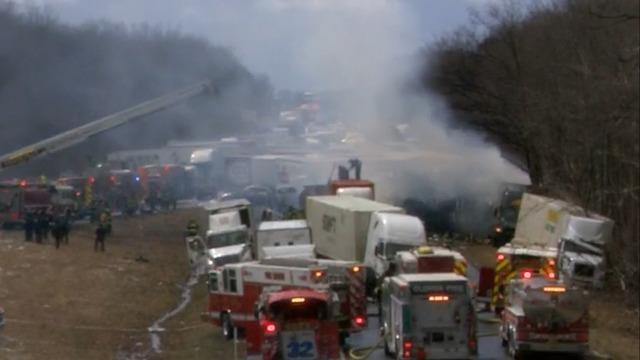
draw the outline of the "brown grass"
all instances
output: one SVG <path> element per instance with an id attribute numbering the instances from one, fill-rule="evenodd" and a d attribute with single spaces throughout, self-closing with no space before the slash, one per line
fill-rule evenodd
<path id="1" fill-rule="evenodd" d="M 182 235 L 187 220 L 191 215 L 187 210 L 175 213 L 130 219 L 115 219 L 114 224 L 114 235 L 106 241 L 106 253 L 94 253 L 93 248 L 93 226 L 81 225 L 72 234 L 69 245 L 56 250 L 50 242 L 44 245 L 23 242 L 21 232 L 5 232 L 0 235 L 0 305 L 5 308 L 8 321 L 0 339 L 0 359 L 114 359 L 119 351 L 142 353 L 149 349 L 149 337 L 146 329 L 152 322 L 177 303 L 180 290 L 177 285 L 185 280 L 188 273 Z M 219 351 L 230 351 L 230 344 L 224 343 L 212 325 L 191 329 L 172 340 L 173 333 L 163 335 L 163 354 L 152 358 L 195 358 L 176 355 L 188 344 L 198 348 L 197 341 L 202 341 L 201 352 L 208 352 L 214 347 Z M 186 314 L 183 323 L 196 324 L 187 314 L 198 313 L 204 309 L 204 292 L 200 290 Z M 141 254 L 150 262 L 137 262 L 133 259 Z"/>

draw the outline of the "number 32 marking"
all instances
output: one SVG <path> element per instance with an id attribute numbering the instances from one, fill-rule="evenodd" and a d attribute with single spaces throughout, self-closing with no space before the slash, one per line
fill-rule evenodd
<path id="1" fill-rule="evenodd" d="M 287 346 L 288 350 L 287 357 L 292 358 L 311 358 L 314 356 L 312 352 L 313 345 L 311 341 L 304 341 L 300 342 L 292 341 Z"/>

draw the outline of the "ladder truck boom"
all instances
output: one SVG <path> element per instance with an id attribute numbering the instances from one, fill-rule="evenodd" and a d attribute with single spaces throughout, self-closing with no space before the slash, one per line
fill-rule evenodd
<path id="1" fill-rule="evenodd" d="M 4 169 L 24 163 L 38 156 L 53 153 L 87 140 L 92 137 L 106 131 L 131 122 L 145 116 L 170 107 L 188 99 L 209 91 L 214 91 L 213 85 L 210 80 L 205 80 L 184 88 L 144 102 L 116 113 L 109 115 L 35 143 L 26 146 L 10 153 L 0 156 L 0 171 Z"/>

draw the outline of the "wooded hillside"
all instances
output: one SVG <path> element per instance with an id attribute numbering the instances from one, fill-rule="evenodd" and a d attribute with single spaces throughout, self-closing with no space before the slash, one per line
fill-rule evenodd
<path id="1" fill-rule="evenodd" d="M 219 92 L 217 96 L 207 99 L 200 98 L 188 101 L 185 105 L 153 115 L 151 119 L 123 127 L 37 162 L 16 169 L 18 173 L 49 172 L 55 173 L 57 169 L 82 168 L 87 166 L 87 155 L 99 158 L 111 150 L 160 146 L 170 139 L 193 139 L 214 138 L 232 131 L 241 131 L 250 125 L 242 121 L 241 113 L 262 114 L 269 111 L 271 99 L 271 86 L 266 78 L 252 75 L 227 49 L 215 46 L 203 39 L 173 31 L 144 25 L 129 27 L 124 25 L 104 22 L 86 24 L 81 26 L 69 26 L 56 19 L 55 15 L 40 8 L 25 9 L 14 4 L 0 0 L 0 153 L 5 153 L 65 130 L 208 78 L 213 80 Z"/>
<path id="2" fill-rule="evenodd" d="M 611 283 L 638 294 L 638 261 L 640 185 L 639 104 L 639 2 L 635 0 L 560 0 L 541 3 L 527 9 L 522 1 L 504 1 L 477 11 L 471 15 L 472 26 L 466 27 L 442 40 L 425 55 L 423 82 L 425 87 L 442 95 L 458 114 L 461 122 L 481 130 L 501 146 L 504 151 L 519 159 L 530 174 L 533 185 L 542 192 L 578 203 L 589 209 L 611 217 L 616 221 L 615 238 L 609 253 L 609 263 L 613 265 Z"/>

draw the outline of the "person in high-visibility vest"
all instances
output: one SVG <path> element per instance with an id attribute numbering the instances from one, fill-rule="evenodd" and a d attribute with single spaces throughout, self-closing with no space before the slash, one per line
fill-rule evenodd
<path id="1" fill-rule="evenodd" d="M 111 211 L 107 206 L 103 211 L 100 217 L 100 225 L 104 228 L 106 236 L 107 235 L 111 235 L 112 233 L 112 224 Z"/>

